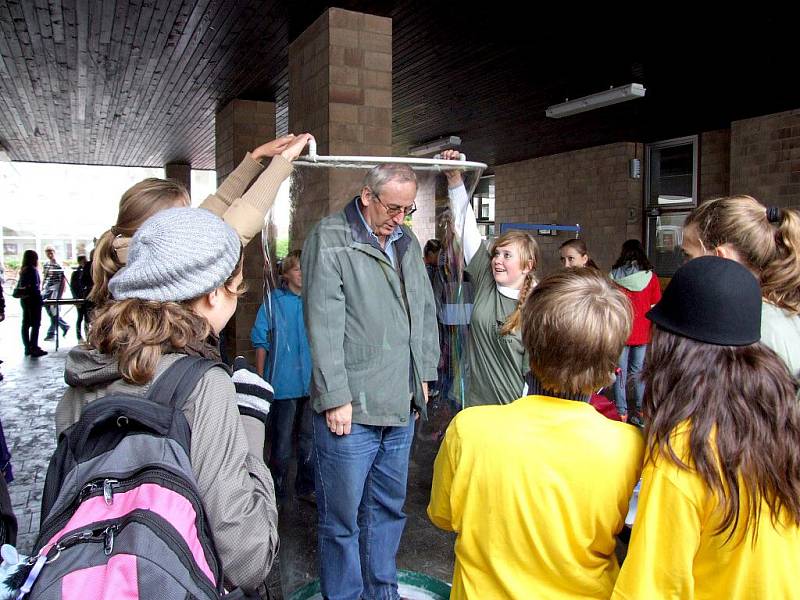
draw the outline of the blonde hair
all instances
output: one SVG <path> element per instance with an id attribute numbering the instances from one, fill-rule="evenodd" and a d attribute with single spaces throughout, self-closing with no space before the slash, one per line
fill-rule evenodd
<path id="1" fill-rule="evenodd" d="M 507 318 L 500 331 L 501 335 L 506 335 L 517 330 L 520 325 L 520 311 L 530 291 L 536 284 L 534 273 L 539 261 L 539 247 L 535 239 L 524 231 L 512 230 L 495 239 L 490 246 L 490 256 L 493 256 L 498 248 L 510 245 L 514 245 L 519 250 L 521 267 L 526 268 L 530 263 L 531 269 L 525 278 L 521 288 L 516 308 Z"/>
<path id="2" fill-rule="evenodd" d="M 155 178 L 148 178 L 136 184 L 127 190 L 120 199 L 117 222 L 99 238 L 96 244 L 92 266 L 93 287 L 89 295 L 89 300 L 99 307 L 109 300 L 108 282 L 125 263 L 118 258 L 113 241 L 119 236 L 130 238 L 148 218 L 162 210 L 176 206 L 180 200 L 188 200 L 188 192 L 184 186 L 174 181 Z"/>
<path id="3" fill-rule="evenodd" d="M 769 222 L 767 208 L 753 197 L 742 195 L 714 199 L 701 204 L 690 213 L 685 222 L 684 228 L 692 226 L 696 228 L 699 239 L 703 246 L 710 249 L 729 244 L 736 250 L 742 263 L 755 273 L 760 281 L 763 298 L 794 314 L 800 313 L 800 216 L 796 210 L 784 208 L 776 212 L 777 224 Z"/>
<path id="4" fill-rule="evenodd" d="M 286 275 L 289 271 L 296 267 L 300 266 L 300 250 L 289 253 L 281 262 L 280 273 L 282 277 Z"/>
<path id="5" fill-rule="evenodd" d="M 87 342 L 89 346 L 116 359 L 122 376 L 126 382 L 142 385 L 153 379 L 159 361 L 163 354 L 201 346 L 213 331 L 207 319 L 194 311 L 192 306 L 196 299 L 179 302 L 159 302 L 135 299 L 109 300 L 93 312 L 92 323 Z M 225 293 L 238 296 L 245 292 L 244 287 L 233 288 L 233 280 L 242 272 L 243 260 L 241 255 L 238 264 L 222 286 Z"/>
<path id="6" fill-rule="evenodd" d="M 531 370 L 545 389 L 572 394 L 589 394 L 610 383 L 623 348 L 630 334 L 632 321 L 632 310 L 628 298 L 597 270 L 587 267 L 561 270 L 545 278 L 530 294 L 521 312 L 522 341 L 530 356 Z"/>

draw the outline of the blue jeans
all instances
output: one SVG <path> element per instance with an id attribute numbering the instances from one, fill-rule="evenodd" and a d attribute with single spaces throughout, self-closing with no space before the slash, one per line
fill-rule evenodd
<path id="1" fill-rule="evenodd" d="M 319 522 L 318 535 L 321 592 L 327 600 L 397 600 L 399 596 L 397 588 L 396 556 L 406 519 L 403 507 L 405 500 L 409 458 L 415 420 L 411 417 L 407 426 L 368 426 L 353 423 L 350 435 L 337 436 L 328 429 L 324 414 L 313 414 L 314 445 L 316 454 L 316 491 Z"/>
<path id="2" fill-rule="evenodd" d="M 298 441 L 297 452 L 297 470 L 295 480 L 295 492 L 299 497 L 314 491 L 314 469 L 311 415 L 313 411 L 308 397 L 274 400 L 270 409 L 269 433 L 270 449 L 269 466 L 274 480 L 276 495 L 280 501 L 286 497 L 287 474 L 292 454 L 294 433 L 297 432 Z"/>
<path id="3" fill-rule="evenodd" d="M 625 346 L 620 357 L 619 362 L 620 373 L 617 378 L 614 384 L 614 395 L 616 407 L 620 415 L 626 415 L 628 412 L 628 406 L 626 394 L 628 372 L 633 379 L 635 398 L 635 405 L 637 413 L 641 415 L 642 402 L 644 394 L 644 386 L 640 376 L 643 369 L 647 345 L 643 345 Z"/>

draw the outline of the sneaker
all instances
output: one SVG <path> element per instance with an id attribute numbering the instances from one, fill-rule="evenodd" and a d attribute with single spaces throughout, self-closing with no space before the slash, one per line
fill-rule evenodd
<path id="1" fill-rule="evenodd" d="M 55 339 L 55 334 L 53 333 L 54 334 L 49 334 L 45 336 L 44 341 L 54 341 Z"/>
<path id="2" fill-rule="evenodd" d="M 639 415 L 633 415 L 628 419 L 628 423 L 637 427 L 642 428 L 644 427 L 644 423 L 642 417 Z"/>
<path id="3" fill-rule="evenodd" d="M 49 352 L 43 350 L 43 349 L 37 347 L 31 350 L 30 355 L 31 356 L 35 358 L 36 358 L 47 355 L 48 353 Z"/>
<path id="4" fill-rule="evenodd" d="M 66 336 L 70 328 L 68 325 L 67 325 L 62 328 L 62 336 Z"/>

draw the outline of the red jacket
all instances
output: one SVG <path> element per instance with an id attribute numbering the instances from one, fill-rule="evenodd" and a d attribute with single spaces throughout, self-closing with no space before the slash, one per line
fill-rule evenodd
<path id="1" fill-rule="evenodd" d="M 645 316 L 652 306 L 658 302 L 661 298 L 661 290 L 659 281 L 657 276 L 651 270 L 650 275 L 650 279 L 646 286 L 640 291 L 633 291 L 618 282 L 618 285 L 630 300 L 633 308 L 634 315 L 632 329 L 630 336 L 626 343 L 627 346 L 641 345 L 649 343 L 651 334 L 651 322 Z"/>

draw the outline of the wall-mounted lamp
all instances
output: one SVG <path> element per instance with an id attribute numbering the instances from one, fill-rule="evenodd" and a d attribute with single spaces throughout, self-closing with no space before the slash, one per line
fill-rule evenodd
<path id="1" fill-rule="evenodd" d="M 459 137 L 454 135 L 450 135 L 422 144 L 415 146 L 409 148 L 408 154 L 411 156 L 423 156 L 436 153 L 448 149 L 455 147 L 460 146 L 462 139 Z"/>
<path id="2" fill-rule="evenodd" d="M 646 90 L 641 84 L 632 83 L 627 85 L 612 88 L 608 90 L 600 92 L 551 106 L 546 109 L 546 116 L 552 118 L 560 118 L 635 99 L 644 97 Z"/>

